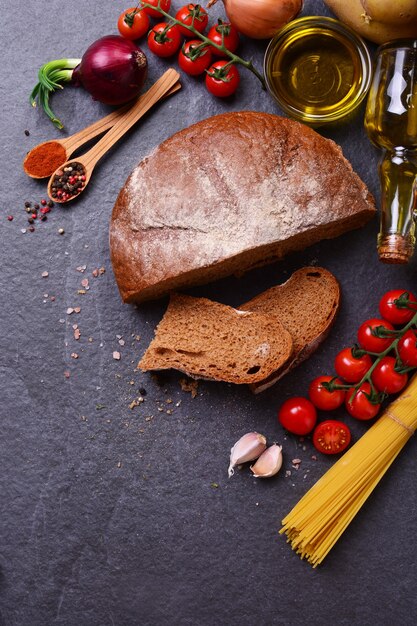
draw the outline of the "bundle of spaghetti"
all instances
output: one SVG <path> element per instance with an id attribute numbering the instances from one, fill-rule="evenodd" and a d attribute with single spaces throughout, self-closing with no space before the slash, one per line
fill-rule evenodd
<path id="1" fill-rule="evenodd" d="M 312 487 L 300 500 L 283 520 L 280 534 L 285 533 L 294 550 L 303 558 L 305 558 L 315 567 L 320 564 L 363 505 L 417 427 L 417 373 L 402 395 L 389 405 L 382 415 L 373 425 Z"/>

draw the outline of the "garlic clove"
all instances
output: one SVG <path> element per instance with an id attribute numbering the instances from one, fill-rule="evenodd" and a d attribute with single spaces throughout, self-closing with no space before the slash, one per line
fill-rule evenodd
<path id="1" fill-rule="evenodd" d="M 234 473 L 234 467 L 242 463 L 252 461 L 258 458 L 266 449 L 266 438 L 261 434 L 255 432 L 251 432 L 244 435 L 237 441 L 231 449 L 230 458 L 230 462 L 228 470 L 228 476 L 231 477 Z"/>
<path id="2" fill-rule="evenodd" d="M 250 467 L 255 477 L 267 478 L 273 476 L 278 473 L 282 465 L 283 460 L 282 447 L 277 444 L 273 444 L 263 452 L 254 465 Z"/>

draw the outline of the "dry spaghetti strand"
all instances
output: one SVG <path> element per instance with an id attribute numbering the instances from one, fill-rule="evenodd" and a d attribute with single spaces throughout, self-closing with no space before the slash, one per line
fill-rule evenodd
<path id="1" fill-rule="evenodd" d="M 280 534 L 285 533 L 294 550 L 303 558 L 305 558 L 315 567 L 320 564 L 360 509 L 404 446 L 417 427 L 417 375 L 415 375 L 404 393 L 392 403 L 379 419 L 311 488 L 284 519 Z"/>

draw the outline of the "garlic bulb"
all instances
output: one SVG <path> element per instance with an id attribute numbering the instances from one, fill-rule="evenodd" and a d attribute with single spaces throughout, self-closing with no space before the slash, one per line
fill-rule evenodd
<path id="1" fill-rule="evenodd" d="M 242 34 L 255 39 L 265 39 L 272 38 L 278 31 L 283 26 L 296 17 L 303 7 L 303 0 L 223 0 L 226 13 L 230 21 L 237 29 Z M 212 0 L 208 5 L 209 7 L 218 0 Z"/>
<path id="2" fill-rule="evenodd" d="M 257 477 L 266 478 L 271 477 L 278 473 L 282 465 L 283 460 L 282 451 L 282 447 L 277 444 L 274 444 L 267 448 L 258 459 L 254 465 L 250 468 L 256 478 Z"/>
<path id="3" fill-rule="evenodd" d="M 228 476 L 231 477 L 234 473 L 234 467 L 243 463 L 255 460 L 263 453 L 266 448 L 266 438 L 261 434 L 255 432 L 251 432 L 244 435 L 237 441 L 231 449 L 230 458 L 230 462 L 228 470 Z"/>

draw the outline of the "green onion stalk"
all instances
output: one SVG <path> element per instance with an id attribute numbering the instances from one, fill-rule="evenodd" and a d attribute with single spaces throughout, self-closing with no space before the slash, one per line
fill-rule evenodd
<path id="1" fill-rule="evenodd" d="M 69 59 L 60 59 L 49 62 L 45 64 L 39 69 L 38 76 L 38 82 L 35 86 L 30 95 L 30 102 L 33 107 L 36 107 L 38 102 L 54 125 L 61 129 L 63 128 L 63 124 L 56 116 L 53 112 L 49 103 L 50 96 L 56 89 L 63 89 L 63 83 L 68 83 L 72 81 L 73 71 L 80 63 L 82 59 L 71 58 Z"/>

